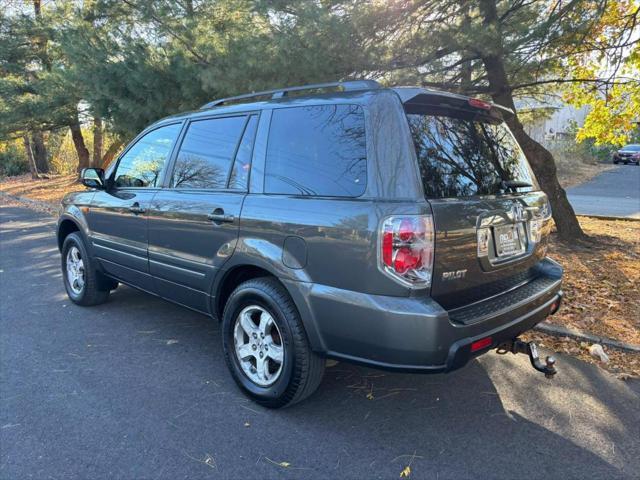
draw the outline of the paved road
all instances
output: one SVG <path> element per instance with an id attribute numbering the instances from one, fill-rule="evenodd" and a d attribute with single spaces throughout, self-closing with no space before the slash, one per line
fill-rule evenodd
<path id="1" fill-rule="evenodd" d="M 640 473 L 640 383 L 619 381 L 598 368 L 561 356 L 559 377 L 550 382 L 531 369 L 526 358 L 488 354 L 455 374 L 427 376 L 391 374 L 344 364 L 329 369 L 318 393 L 307 401 L 287 410 L 269 411 L 244 400 L 227 373 L 221 353 L 219 326 L 211 319 L 121 286 L 106 305 L 84 309 L 69 303 L 62 286 L 52 220 L 22 208 L 1 206 L 0 303 L 0 479 L 140 478 L 159 479 L 208 478 L 306 479 L 395 478 L 411 462 L 412 479 L 532 478 L 597 479 L 637 478 Z"/>
<path id="2" fill-rule="evenodd" d="M 640 218 L 640 167 L 633 165 L 620 165 L 611 170 L 605 171 L 588 182 L 567 190 L 570 202 L 577 214 Z"/>

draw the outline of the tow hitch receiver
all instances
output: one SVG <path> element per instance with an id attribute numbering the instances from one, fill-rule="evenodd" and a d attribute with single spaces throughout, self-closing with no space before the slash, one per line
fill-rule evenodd
<path id="1" fill-rule="evenodd" d="M 546 378 L 552 378 L 557 372 L 555 365 L 555 358 L 552 356 L 547 356 L 545 360 L 545 364 L 540 360 L 537 345 L 533 342 L 525 342 L 515 337 L 512 341 L 501 344 L 497 349 L 497 352 L 501 354 L 505 354 L 509 352 L 516 354 L 520 353 L 528 355 L 532 366 L 538 371 L 544 373 Z"/>

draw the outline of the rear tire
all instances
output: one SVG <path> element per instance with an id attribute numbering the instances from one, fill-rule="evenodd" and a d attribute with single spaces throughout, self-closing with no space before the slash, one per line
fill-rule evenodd
<path id="1" fill-rule="evenodd" d="M 78 305 L 87 306 L 97 305 L 107 301 L 110 289 L 117 287 L 117 282 L 106 278 L 96 270 L 95 262 L 89 255 L 84 242 L 79 233 L 75 232 L 66 236 L 62 249 L 62 258 L 61 262 L 64 285 L 69 298 Z"/>
<path id="2" fill-rule="evenodd" d="M 302 401 L 313 393 L 322 381 L 326 360 L 311 350 L 300 316 L 289 294 L 275 278 L 263 277 L 244 282 L 233 291 L 225 306 L 223 316 L 223 345 L 226 363 L 234 379 L 242 391 L 255 402 L 269 408 L 280 408 Z"/>

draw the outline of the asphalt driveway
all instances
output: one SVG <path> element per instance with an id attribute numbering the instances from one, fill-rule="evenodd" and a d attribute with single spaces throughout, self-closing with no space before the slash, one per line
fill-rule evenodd
<path id="1" fill-rule="evenodd" d="M 620 165 L 611 170 L 605 171 L 584 184 L 571 188 L 567 190 L 569 200 L 577 214 L 621 217 L 640 218 L 640 167 L 633 165 Z"/>
<path id="2" fill-rule="evenodd" d="M 223 363 L 218 322 L 125 287 L 118 288 L 106 305 L 85 309 L 69 303 L 62 286 L 52 219 L 22 208 L 1 207 L 0 294 L 0 479 L 78 479 L 283 478 L 398 478 L 405 466 L 411 464 L 411 478 L 430 479 L 522 478 L 607 479 L 640 477 L 640 383 L 620 381 L 596 367 L 560 356 L 558 377 L 550 381 L 532 370 L 524 356 L 488 354 L 455 374 L 426 376 L 393 374 L 342 364 L 329 368 L 319 391 L 311 399 L 290 409 L 271 412 L 248 401 L 238 392 Z"/>

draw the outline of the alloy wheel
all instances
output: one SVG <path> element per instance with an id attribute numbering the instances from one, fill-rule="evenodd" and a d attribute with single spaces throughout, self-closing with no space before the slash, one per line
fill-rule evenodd
<path id="1" fill-rule="evenodd" d="M 85 274 L 84 263 L 78 248 L 74 245 L 68 250 L 66 260 L 66 270 L 68 283 L 74 294 L 79 295 L 82 293 L 85 283 Z"/>
<path id="2" fill-rule="evenodd" d="M 234 348 L 237 359 L 245 375 L 255 384 L 262 387 L 270 386 L 277 381 L 282 372 L 284 361 L 284 347 L 279 329 L 271 314 L 261 306 L 252 305 L 243 309 L 236 319 L 234 330 Z"/>

